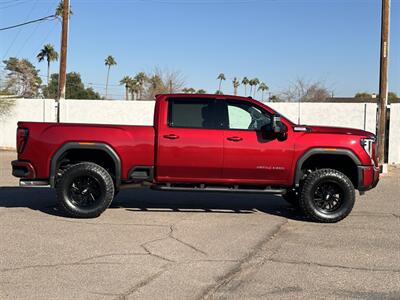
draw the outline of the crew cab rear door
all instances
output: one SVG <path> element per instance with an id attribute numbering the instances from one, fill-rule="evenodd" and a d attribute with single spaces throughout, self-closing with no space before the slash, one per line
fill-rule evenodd
<path id="1" fill-rule="evenodd" d="M 223 150 L 223 131 L 217 121 L 215 99 L 209 98 L 179 97 L 168 99 L 168 111 L 164 113 L 163 119 L 157 133 L 156 174 L 157 181 L 162 182 L 207 182 L 220 179 L 222 174 Z"/>
<path id="2" fill-rule="evenodd" d="M 225 119 L 224 142 L 224 151 L 223 176 L 224 180 L 237 182 L 243 184 L 280 184 L 284 185 L 289 177 L 292 169 L 294 146 L 294 138 L 290 128 L 286 140 L 279 141 L 272 131 L 272 115 L 261 107 L 251 102 L 232 100 L 221 101 L 224 107 L 223 114 Z"/>

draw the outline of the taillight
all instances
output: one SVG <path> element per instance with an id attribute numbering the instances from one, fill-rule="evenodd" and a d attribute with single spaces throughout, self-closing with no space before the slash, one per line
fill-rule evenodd
<path id="1" fill-rule="evenodd" d="M 29 131 L 27 128 L 18 128 L 17 131 L 17 151 L 18 153 L 22 153 L 26 145 L 28 139 Z"/>

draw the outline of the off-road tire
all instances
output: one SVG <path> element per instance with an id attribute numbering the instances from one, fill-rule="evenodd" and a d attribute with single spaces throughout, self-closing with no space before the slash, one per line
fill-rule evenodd
<path id="1" fill-rule="evenodd" d="M 82 162 L 71 166 L 63 172 L 63 175 L 57 180 L 56 191 L 58 205 L 62 212 L 64 212 L 67 216 L 75 218 L 93 218 L 97 217 L 107 209 L 111 203 L 114 197 L 114 184 L 111 175 L 102 167 L 94 163 L 86 162 Z M 79 178 L 87 178 L 95 183 L 93 191 L 98 196 L 91 206 L 87 207 L 77 204 L 74 199 L 75 195 L 71 192 L 74 187 L 74 180 L 82 180 Z M 80 195 L 78 191 L 78 196 Z M 92 199 L 94 199 L 92 194 Z"/>
<path id="2" fill-rule="evenodd" d="M 300 207 L 306 216 L 313 221 L 324 223 L 332 223 L 337 222 L 345 218 L 351 211 L 355 202 L 355 189 L 350 179 L 345 174 L 333 169 L 321 169 L 313 172 L 307 177 L 302 187 L 300 202 Z M 325 184 L 329 184 L 336 187 L 340 191 L 341 199 L 341 203 L 339 207 L 332 211 L 326 211 L 317 205 L 315 193 L 318 193 L 317 189 L 322 187 Z"/>

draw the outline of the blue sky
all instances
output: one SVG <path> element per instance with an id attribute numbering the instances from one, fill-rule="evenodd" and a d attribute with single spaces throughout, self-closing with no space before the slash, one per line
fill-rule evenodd
<path id="1" fill-rule="evenodd" d="M 108 54 L 112 54 L 119 64 L 110 71 L 110 94 L 115 98 L 123 98 L 124 90 L 117 84 L 124 75 L 131 75 L 140 71 L 151 71 L 155 66 L 182 71 L 188 87 L 201 88 L 213 93 L 218 87 L 216 76 L 223 71 L 228 79 L 223 85 L 224 93 L 232 93 L 231 77 L 256 77 L 265 82 L 273 93 L 281 91 L 297 78 L 322 82 L 338 96 L 353 96 L 356 91 L 378 92 L 381 0 L 177 0 L 118 0 L 112 1 L 70 0 L 74 14 L 71 19 L 69 44 L 68 71 L 78 71 L 86 84 L 92 82 L 94 88 L 103 94 L 106 75 L 104 60 Z M 41 74 L 46 75 L 46 64 L 36 62 L 36 55 L 44 43 L 52 43 L 59 50 L 60 22 L 51 21 L 0 32 L 0 58 L 14 56 L 29 58 L 41 70 Z M 0 0 L 0 28 L 51 14 L 59 0 Z M 400 95 L 400 0 L 392 0 L 389 88 Z M 52 66 L 52 72 L 58 72 L 58 62 Z"/>

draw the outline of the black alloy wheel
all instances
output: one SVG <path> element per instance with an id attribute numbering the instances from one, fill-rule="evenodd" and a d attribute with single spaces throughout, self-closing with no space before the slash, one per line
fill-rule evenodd
<path id="1" fill-rule="evenodd" d="M 355 202 L 355 189 L 351 180 L 344 174 L 338 170 L 330 169 L 319 169 L 308 175 L 302 186 L 300 199 L 299 203 L 301 208 L 305 215 L 309 217 L 313 221 L 325 223 L 330 223 L 337 222 L 345 218 L 351 211 Z"/>
<path id="2" fill-rule="evenodd" d="M 56 188 L 58 204 L 61 210 L 69 217 L 82 218 L 93 218 L 98 216 L 108 208 L 114 197 L 114 193 L 115 189 L 114 182 L 110 173 L 102 167 L 94 163 L 88 162 L 83 162 L 72 165 L 62 173 L 62 177 L 58 178 Z"/>
<path id="3" fill-rule="evenodd" d="M 95 206 L 99 201 L 103 195 L 99 182 L 96 178 L 88 176 L 81 176 L 75 178 L 72 182 L 69 189 L 70 194 L 71 202 L 78 207 L 83 208 L 91 208 Z"/>

